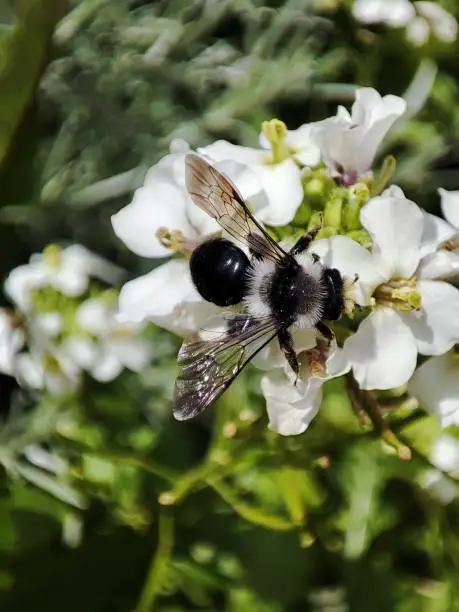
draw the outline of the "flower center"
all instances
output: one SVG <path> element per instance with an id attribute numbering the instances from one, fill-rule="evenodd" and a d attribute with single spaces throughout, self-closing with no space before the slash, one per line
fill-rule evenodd
<path id="1" fill-rule="evenodd" d="M 163 246 L 174 252 L 190 255 L 191 253 L 197 245 L 196 241 L 185 236 L 181 230 L 171 230 L 165 227 L 160 227 L 156 233 L 157 238 Z"/>
<path id="2" fill-rule="evenodd" d="M 52 374 L 60 374 L 61 370 L 60 365 L 57 359 L 53 355 L 49 353 L 45 353 L 43 361 L 44 369 L 48 372 Z"/>
<path id="3" fill-rule="evenodd" d="M 272 157 L 269 161 L 273 164 L 278 164 L 290 157 L 291 151 L 285 140 L 287 135 L 287 127 L 283 122 L 277 119 L 270 119 L 272 120 L 262 122 L 262 131 L 265 136 L 271 145 Z"/>
<path id="4" fill-rule="evenodd" d="M 408 279 L 402 278 L 396 278 L 386 283 L 379 285 L 374 291 L 372 300 L 374 305 L 389 307 L 401 311 L 409 312 L 414 310 L 419 311 L 421 308 L 421 296 L 416 287 L 416 277 L 414 276 Z"/>

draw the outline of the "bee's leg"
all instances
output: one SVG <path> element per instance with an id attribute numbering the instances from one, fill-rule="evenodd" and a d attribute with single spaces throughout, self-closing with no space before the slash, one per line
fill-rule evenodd
<path id="1" fill-rule="evenodd" d="M 316 330 L 329 341 L 331 342 L 334 338 L 334 333 L 327 325 L 322 322 L 320 322 L 315 325 Z"/>
<path id="2" fill-rule="evenodd" d="M 278 332 L 278 338 L 280 347 L 284 354 L 286 359 L 296 376 L 295 384 L 298 379 L 299 375 L 299 364 L 296 353 L 294 348 L 293 339 L 291 334 L 288 329 L 284 328 L 280 328 Z"/>
<path id="3" fill-rule="evenodd" d="M 314 239 L 318 232 L 320 231 L 321 227 L 317 226 L 308 231 L 307 233 L 300 237 L 290 251 L 290 255 L 297 255 L 306 250 Z M 311 255 L 318 260 L 318 256 L 315 254 Z"/>

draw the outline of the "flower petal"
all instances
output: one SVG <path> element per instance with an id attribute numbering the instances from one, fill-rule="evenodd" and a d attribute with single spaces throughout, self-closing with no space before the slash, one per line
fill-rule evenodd
<path id="1" fill-rule="evenodd" d="M 351 116 L 340 107 L 336 116 L 315 124 L 311 132 L 311 136 L 321 151 L 323 160 L 332 169 L 349 176 L 349 180 L 357 178 L 364 175 L 371 170 L 375 154 L 382 140 L 397 118 L 401 116 L 406 110 L 406 102 L 401 98 L 390 95 L 382 98 L 377 91 L 372 88 L 361 88 L 356 91 L 356 98 L 352 107 Z"/>
<path id="2" fill-rule="evenodd" d="M 418 368 L 408 385 L 409 392 L 431 413 L 438 416 L 442 427 L 446 427 L 450 425 L 459 425 L 459 363 L 457 354 L 450 352 L 443 355 L 431 358 Z"/>
<path id="3" fill-rule="evenodd" d="M 419 353 L 427 355 L 438 355 L 447 351 L 459 340 L 459 290 L 446 282 L 440 281 L 423 280 L 417 283 L 417 289 L 421 296 L 422 309 L 418 312 L 402 313 L 402 318 L 411 329 L 417 342 Z"/>
<path id="4" fill-rule="evenodd" d="M 127 283 L 121 289 L 119 300 L 119 316 L 122 321 L 136 323 L 149 320 L 164 328 L 179 334 L 184 334 L 198 329 L 203 325 L 207 318 L 218 311 L 217 307 L 204 301 L 197 292 L 192 283 L 187 262 L 183 260 L 174 260 L 162 265 L 151 272 Z"/>
<path id="5" fill-rule="evenodd" d="M 11 300 L 25 313 L 31 306 L 31 291 L 36 288 L 40 287 L 47 283 L 47 273 L 44 267 L 38 262 L 22 265 L 13 269 L 9 274 L 4 283 L 4 290 Z"/>
<path id="6" fill-rule="evenodd" d="M 308 381 L 303 394 L 289 380 L 284 372 L 278 368 L 262 377 L 261 388 L 266 400 L 266 407 L 269 419 L 269 428 L 283 435 L 298 435 L 306 430 L 319 409 L 322 397 L 322 381 L 316 378 Z"/>
<path id="7" fill-rule="evenodd" d="M 274 338 L 270 343 L 255 356 L 252 362 L 256 367 L 265 370 L 269 370 L 283 367 L 286 362 L 285 354 L 281 351 L 277 338 Z M 316 345 L 316 334 L 314 330 L 305 328 L 303 329 L 292 329 L 291 332 L 293 336 L 295 351 L 298 352 L 312 348 Z"/>
<path id="8" fill-rule="evenodd" d="M 134 372 L 140 372 L 151 362 L 152 356 L 152 348 L 150 342 L 142 338 L 118 338 L 108 342 L 108 349 L 116 354 L 123 365 Z"/>
<path id="9" fill-rule="evenodd" d="M 344 348 L 347 358 L 351 362 L 355 378 L 362 389 L 391 389 L 405 384 L 409 379 L 415 370 L 417 357 L 417 345 L 410 328 L 406 325 L 397 312 L 388 308 L 382 308 L 374 311 L 361 323 L 356 333 L 345 341 Z"/>
<path id="10" fill-rule="evenodd" d="M 256 175 L 263 190 L 267 197 L 267 207 L 258 211 L 257 217 L 266 224 L 274 226 L 285 225 L 291 222 L 303 199 L 303 191 L 300 171 L 298 167 L 292 159 L 287 159 L 280 163 L 269 165 L 261 165 L 252 169 Z"/>
<path id="11" fill-rule="evenodd" d="M 100 382 L 110 382 L 119 376 L 123 368 L 123 366 L 116 355 L 109 350 L 106 350 L 101 352 L 101 353 L 96 361 L 90 371 L 91 376 L 96 380 Z"/>
<path id="12" fill-rule="evenodd" d="M 449 191 L 439 187 L 438 192 L 441 197 L 441 206 L 443 214 L 447 221 L 457 229 L 459 230 L 459 191 Z"/>
<path id="13" fill-rule="evenodd" d="M 321 157 L 321 153 L 319 147 L 315 144 L 311 135 L 313 124 L 305 124 L 294 130 L 288 130 L 286 139 L 286 143 L 291 147 L 293 157 L 305 166 L 314 167 L 320 163 Z"/>
<path id="14" fill-rule="evenodd" d="M 415 11 L 413 6 L 409 0 L 356 0 L 352 7 L 352 13 L 356 19 L 365 24 L 383 22 L 393 27 L 402 27 L 408 24 L 415 15 Z"/>
<path id="15" fill-rule="evenodd" d="M 442 434 L 435 442 L 431 450 L 430 459 L 433 464 L 441 470 L 455 475 L 459 473 L 459 439 L 447 434 Z M 459 364 L 456 364 L 456 374 L 459 374 Z M 430 374 L 432 377 L 432 372 Z"/>
<path id="16" fill-rule="evenodd" d="M 263 163 L 263 161 L 267 155 L 265 151 L 258 149 L 236 145 L 224 140 L 219 140 L 207 146 L 197 149 L 198 153 L 210 159 L 210 161 L 219 162 L 229 160 L 241 163 L 247 166 L 255 166 Z"/>
<path id="17" fill-rule="evenodd" d="M 416 272 L 417 278 L 422 279 L 429 280 L 445 279 L 459 275 L 459 253 L 443 250 L 441 250 L 428 255 L 422 259 Z"/>
<path id="18" fill-rule="evenodd" d="M 78 308 L 76 312 L 76 321 L 81 327 L 96 336 L 102 335 L 106 333 L 110 324 L 110 314 L 107 302 L 99 298 L 92 298 L 84 301 Z"/>
<path id="19" fill-rule="evenodd" d="M 124 273 L 122 269 L 111 262 L 91 251 L 79 244 L 72 244 L 61 251 L 61 270 L 73 270 L 81 276 L 90 276 L 98 278 L 110 284 L 117 284 L 120 280 Z M 52 271 L 49 271 L 50 276 Z"/>
<path id="20" fill-rule="evenodd" d="M 414 273 L 419 263 L 421 239 L 424 228 L 424 217 L 421 210 L 413 201 L 388 193 L 372 199 L 362 208 L 361 215 L 362 224 L 372 236 L 373 242 L 373 254 L 380 259 L 379 269 L 385 274 L 387 279 L 399 276 L 403 278 L 410 278 Z"/>
<path id="21" fill-rule="evenodd" d="M 433 32 L 438 39 L 447 43 L 451 43 L 455 41 L 457 37 L 458 25 L 456 20 L 453 15 L 441 7 L 437 2 L 427 1 L 416 1 L 414 5 L 418 13 L 428 20 Z"/>
<path id="22" fill-rule="evenodd" d="M 450 480 L 440 471 L 431 469 L 432 470 L 427 470 L 420 475 L 419 482 L 420 486 L 428 491 L 429 493 L 435 500 L 444 505 L 448 504 L 458 497 L 459 489 L 455 483 Z"/>
<path id="23" fill-rule="evenodd" d="M 4 374 L 13 375 L 15 365 L 16 355 L 23 345 L 24 341 L 24 336 L 22 330 L 14 326 L 8 313 L 4 310 L 0 308 L 0 372 Z"/>
<path id="24" fill-rule="evenodd" d="M 96 343 L 90 338 L 82 336 L 72 336 L 64 341 L 61 346 L 62 352 L 68 359 L 72 359 L 81 369 L 91 370 L 98 358 L 99 354 Z"/>
<path id="25" fill-rule="evenodd" d="M 170 256 L 170 250 L 161 244 L 157 236 L 157 231 L 162 227 L 173 230 L 181 230 L 185 236 L 193 237 L 197 234 L 186 217 L 186 204 L 189 197 L 185 191 L 178 186 L 171 183 L 159 182 L 147 184 L 136 190 L 132 202 L 111 217 L 112 226 L 115 233 L 126 245 L 130 250 L 140 256 L 154 258 Z"/>
<path id="26" fill-rule="evenodd" d="M 424 212 L 424 227 L 421 242 L 421 257 L 434 252 L 445 242 L 453 238 L 457 234 L 457 230 L 448 223 L 434 215 Z M 458 200 L 458 218 L 459 216 L 459 198 Z"/>

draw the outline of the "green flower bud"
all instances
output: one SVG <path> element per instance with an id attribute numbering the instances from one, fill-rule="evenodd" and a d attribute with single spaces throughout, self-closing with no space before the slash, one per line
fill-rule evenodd
<path id="1" fill-rule="evenodd" d="M 343 203 L 343 199 L 340 197 L 335 197 L 328 201 L 325 206 L 324 213 L 324 223 L 325 227 L 329 227 L 333 228 L 338 231 L 341 229 L 341 222 Z"/>
<path id="2" fill-rule="evenodd" d="M 272 120 L 262 122 L 261 130 L 271 145 L 272 153 L 272 163 L 276 164 L 281 162 L 290 157 L 290 150 L 286 142 L 287 128 L 284 122 L 277 119 L 270 119 Z"/>
<path id="3" fill-rule="evenodd" d="M 367 203 L 370 198 L 370 191 L 368 186 L 364 182 L 360 182 L 348 188 L 347 196 L 347 200 L 343 208 L 342 220 L 343 228 L 346 230 L 357 230 L 361 229 L 360 212 L 362 207 Z"/>
<path id="4" fill-rule="evenodd" d="M 374 197 L 382 193 L 391 180 L 395 172 L 396 166 L 396 162 L 395 157 L 390 155 L 385 158 L 379 175 L 374 182 L 371 191 L 371 196 Z"/>

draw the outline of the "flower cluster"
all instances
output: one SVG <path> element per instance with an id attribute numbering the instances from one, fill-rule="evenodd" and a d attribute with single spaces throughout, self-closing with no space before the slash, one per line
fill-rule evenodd
<path id="1" fill-rule="evenodd" d="M 427 400 L 425 405 L 438 413 L 445 422 L 459 422 L 459 377 L 449 373 L 453 361 L 459 374 L 455 344 L 459 342 L 459 291 L 450 281 L 459 271 L 457 236 L 459 224 L 459 194 L 441 191 L 445 220 L 424 212 L 397 185 L 389 185 L 394 168 L 393 160 L 387 158 L 380 173 L 373 173 L 374 160 L 386 134 L 407 108 L 404 99 L 390 95 L 382 97 L 372 88 L 358 89 L 351 111 L 339 106 L 335 116 L 290 130 L 278 119 L 263 123 L 258 149 L 218 141 L 197 151 L 234 182 L 256 216 L 280 242 L 291 243 L 318 223 L 321 228 L 310 248 L 327 267 L 338 269 L 346 280 L 346 316 L 332 327 L 336 337 L 330 344 L 309 328 L 292 330 L 300 368 L 300 378 L 296 381 L 275 340 L 262 350 L 253 362 L 265 371 L 261 383 L 271 428 L 286 435 L 304 432 L 320 407 L 323 382 L 350 372 L 362 390 L 388 390 L 409 384 L 413 394 Z M 197 331 L 220 309 L 202 299 L 191 281 L 187 257 L 203 238 L 222 229 L 194 204 L 185 186 L 186 143 L 173 142 L 172 152 L 150 169 L 143 187 L 137 190 L 131 203 L 114 215 L 112 221 L 115 232 L 132 251 L 144 257 L 169 259 L 144 276 L 126 283 L 120 292 L 119 309 L 123 320 L 134 323 L 151 321 L 182 336 Z M 455 394 L 455 403 L 442 404 L 438 394 Z M 419 355 L 432 356 L 416 373 Z M 429 384 L 441 369 L 444 384 Z M 428 394 L 425 385 L 437 389 Z"/>
<path id="2" fill-rule="evenodd" d="M 103 383 L 117 378 L 124 367 L 137 371 L 143 369 L 151 359 L 150 345 L 140 334 L 143 325 L 124 324 L 116 320 L 118 292 L 102 286 L 119 282 L 120 270 L 78 244 L 63 249 L 50 244 L 42 253 L 33 255 L 28 263 L 12 270 L 4 283 L 5 294 L 15 307 L 0 309 L 0 331 L 1 337 L 0 372 L 17 377 L 18 382 L 30 389 L 45 390 L 52 394 L 60 394 L 77 388 L 84 371 Z"/>
<path id="3" fill-rule="evenodd" d="M 456 19 L 436 2 L 424 1 L 417 1 L 413 3 L 409 0 L 355 0 L 351 11 L 357 20 L 365 24 L 384 23 L 395 28 L 406 28 L 406 38 L 415 45 L 422 46 L 428 42 L 431 36 L 444 43 L 452 43 L 457 39 L 458 25 Z"/>

